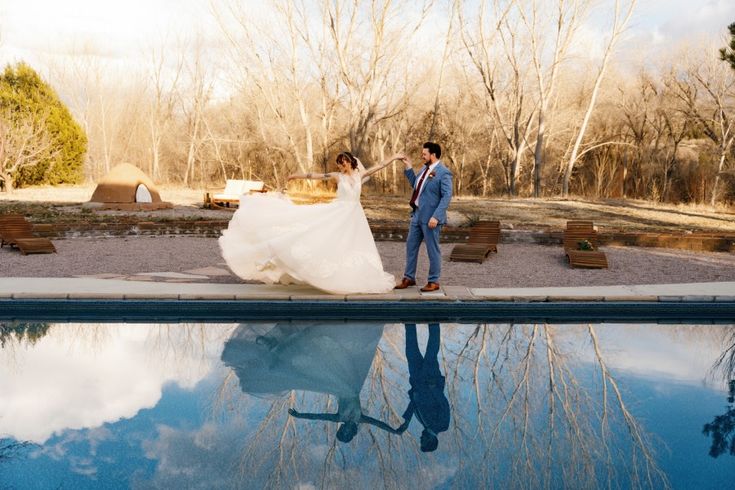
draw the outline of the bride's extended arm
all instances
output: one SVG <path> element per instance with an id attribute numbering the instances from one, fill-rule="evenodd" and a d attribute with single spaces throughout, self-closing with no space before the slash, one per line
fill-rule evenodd
<path id="1" fill-rule="evenodd" d="M 295 180 L 299 179 L 310 180 L 336 180 L 338 173 L 314 173 L 311 172 L 307 173 L 296 173 L 288 176 L 287 181 Z"/>
<path id="2" fill-rule="evenodd" d="M 328 413 L 302 413 L 297 411 L 293 409 L 288 410 L 289 415 L 297 418 L 313 420 L 320 420 L 334 422 L 340 422 L 338 414 Z"/>
<path id="3" fill-rule="evenodd" d="M 401 160 L 404 156 L 401 154 L 395 154 L 384 161 L 380 164 L 372 167 L 366 170 L 365 171 L 362 177 L 365 178 L 369 177 L 379 171 L 386 167 L 396 160 Z"/>

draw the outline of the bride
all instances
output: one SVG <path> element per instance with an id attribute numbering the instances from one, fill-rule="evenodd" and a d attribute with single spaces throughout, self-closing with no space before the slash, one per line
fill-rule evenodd
<path id="1" fill-rule="evenodd" d="M 395 284 L 394 276 L 385 272 L 360 201 L 362 183 L 371 175 L 403 157 L 397 154 L 369 169 L 364 169 L 358 159 L 348 152 L 339 154 L 335 160 L 340 172 L 293 174 L 287 179 L 331 180 L 337 182 L 337 197 L 332 202 L 312 205 L 296 205 L 281 193 L 258 194 L 242 196 L 239 207 L 219 241 L 222 255 L 231 270 L 242 279 L 284 284 L 308 284 L 325 291 L 336 294 L 363 293 L 385 293 L 391 291 Z"/>

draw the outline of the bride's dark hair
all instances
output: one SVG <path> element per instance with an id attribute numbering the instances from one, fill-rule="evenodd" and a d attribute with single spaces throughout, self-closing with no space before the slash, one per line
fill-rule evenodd
<path id="1" fill-rule="evenodd" d="M 354 171 L 358 166 L 357 159 L 349 152 L 341 152 L 336 158 L 336 163 L 340 164 L 343 163 L 349 163 Z"/>

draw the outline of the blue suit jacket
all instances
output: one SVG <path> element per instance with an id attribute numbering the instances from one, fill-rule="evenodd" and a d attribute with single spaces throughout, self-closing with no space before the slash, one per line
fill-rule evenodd
<path id="1" fill-rule="evenodd" d="M 446 223 L 446 212 L 451 199 L 453 186 L 452 181 L 452 172 L 440 162 L 437 165 L 432 173 L 426 177 L 424 187 L 419 197 L 418 209 L 414 213 L 420 223 L 427 223 L 431 217 L 436 218 L 442 225 Z M 419 177 L 423 171 L 423 166 L 419 171 L 417 176 L 413 169 L 406 169 L 404 172 L 413 189 L 418 183 Z"/>

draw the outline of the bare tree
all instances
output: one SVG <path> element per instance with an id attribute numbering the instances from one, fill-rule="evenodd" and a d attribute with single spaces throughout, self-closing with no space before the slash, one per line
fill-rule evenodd
<path id="1" fill-rule="evenodd" d="M 347 128 L 351 151 L 364 158 L 368 139 L 375 123 L 393 116 L 402 109 L 408 87 L 401 84 L 401 75 L 408 68 L 399 66 L 397 62 L 402 51 L 395 46 L 408 43 L 420 27 L 432 5 L 432 1 L 424 1 L 416 18 L 409 21 L 402 21 L 403 13 L 398 3 L 388 0 L 375 0 L 366 9 L 359 0 L 335 0 L 325 3 L 329 24 L 329 33 L 338 65 L 340 79 L 347 94 Z"/>
<path id="2" fill-rule="evenodd" d="M 586 109 L 573 146 L 572 151 L 564 171 L 562 187 L 562 193 L 565 197 L 569 195 L 569 186 L 575 163 L 579 157 L 580 149 L 582 143 L 599 95 L 601 85 L 603 80 L 615 47 L 619 39 L 625 30 L 627 25 L 633 14 L 637 0 L 615 0 L 612 26 L 598 70 L 596 75 L 595 80 Z"/>
<path id="3" fill-rule="evenodd" d="M 735 139 L 735 73 L 726 65 L 714 57 L 715 49 L 706 49 L 702 57 L 682 56 L 684 67 L 672 70 L 667 79 L 667 82 L 674 95 L 680 101 L 680 107 L 687 115 L 717 147 L 717 167 L 710 197 L 710 205 L 714 206 L 718 199 L 719 187 L 721 177 L 725 170 Z"/>
<path id="4" fill-rule="evenodd" d="M 330 89 L 330 75 L 324 71 L 328 57 L 323 40 L 324 27 L 318 40 L 309 30 L 315 20 L 308 16 L 311 11 L 303 4 L 290 0 L 286 2 L 272 2 L 267 4 L 268 14 L 279 20 L 264 25 L 251 15 L 248 6 L 234 1 L 228 4 L 227 13 L 214 9 L 221 28 L 233 49 L 233 57 L 239 71 L 238 80 L 240 90 L 254 96 L 253 104 L 264 105 L 268 115 L 259 107 L 258 114 L 264 143 L 268 146 L 280 146 L 278 141 L 285 140 L 284 148 L 296 164 L 298 170 L 304 172 L 311 171 L 315 160 L 313 115 L 319 110 L 310 105 L 306 95 L 317 85 L 323 96 L 321 107 L 322 143 L 329 138 L 332 119 L 332 102 L 328 96 Z M 312 54 L 318 56 L 317 73 L 309 63 Z M 234 24 L 229 19 L 234 19 Z"/>
<path id="5" fill-rule="evenodd" d="M 589 6 L 589 0 L 556 0 L 555 9 L 550 1 L 530 0 L 526 5 L 519 5 L 519 13 L 527 29 L 531 44 L 532 60 L 535 71 L 538 94 L 537 135 L 534 153 L 534 162 L 533 193 L 534 197 L 540 197 L 542 190 L 542 175 L 544 164 L 544 157 L 547 116 L 556 91 L 560 68 L 566 59 L 567 52 Z M 542 37 L 546 38 L 550 33 L 553 37 L 553 47 L 547 52 Z M 542 14 L 545 9 L 554 10 L 554 15 L 546 17 Z"/>
<path id="6" fill-rule="evenodd" d="M 201 150 L 206 139 L 204 117 L 211 100 L 213 85 L 212 79 L 204 59 L 206 55 L 202 39 L 200 37 L 192 48 L 193 58 L 185 62 L 184 66 L 187 84 L 183 86 L 180 96 L 181 108 L 185 118 L 186 136 L 186 167 L 183 174 L 183 185 L 189 185 L 194 179 L 197 161 L 199 164 L 199 181 L 202 186 L 207 184 L 207 177 L 204 167 L 204 161 Z"/>
<path id="7" fill-rule="evenodd" d="M 177 100 L 177 86 L 182 72 L 184 60 L 182 55 L 178 59 L 170 74 L 167 71 L 166 47 L 163 45 L 158 48 L 153 48 L 150 52 L 150 84 L 152 92 L 150 101 L 151 107 L 148 124 L 150 139 L 150 152 L 151 156 L 149 168 L 149 173 L 154 180 L 160 180 L 162 176 L 161 165 L 163 139 L 172 123 Z"/>
<path id="8" fill-rule="evenodd" d="M 23 169 L 32 167 L 40 163 L 42 159 L 53 158 L 58 154 L 58 149 L 54 150 L 52 146 L 52 142 L 46 131 L 43 117 L 35 116 L 20 116 L 12 114 L 7 109 L 0 113 L 0 179 L 3 183 L 6 192 L 12 193 L 14 189 L 14 181 L 18 173 Z"/>
<path id="9" fill-rule="evenodd" d="M 490 2 L 479 2 L 479 6 L 467 13 L 461 2 L 455 1 L 455 10 L 458 16 L 462 41 L 471 62 L 481 79 L 484 96 L 484 101 L 491 123 L 495 125 L 507 146 L 506 179 L 508 193 L 512 196 L 517 195 L 517 181 L 521 168 L 523 156 L 528 148 L 528 138 L 532 129 L 532 121 L 537 109 L 537 103 L 528 98 L 528 68 L 532 63 L 527 59 L 528 53 L 526 40 L 521 38 L 521 19 L 517 9 L 519 1 L 515 0 L 504 2 L 498 0 Z M 476 20 L 472 25 L 467 21 L 468 16 Z M 492 3 L 488 13 L 487 3 Z"/>

